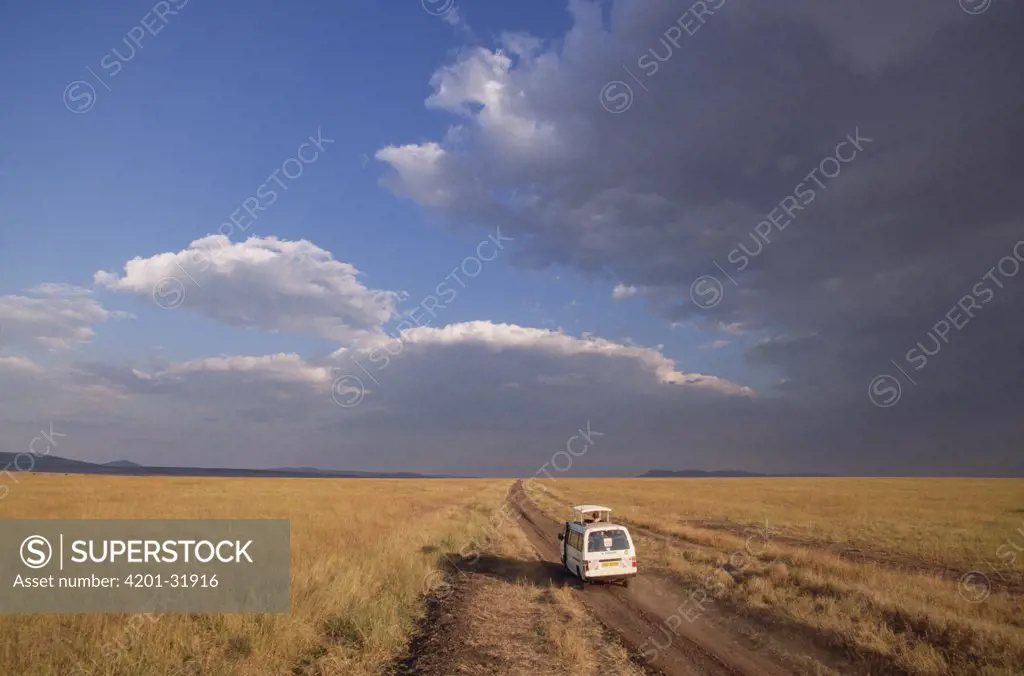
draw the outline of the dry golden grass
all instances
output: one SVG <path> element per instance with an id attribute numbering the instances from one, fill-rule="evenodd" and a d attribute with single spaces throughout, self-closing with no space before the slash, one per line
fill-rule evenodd
<path id="1" fill-rule="evenodd" d="M 504 500 L 509 480 L 386 480 L 156 478 L 20 475 L 19 491 L 0 503 L 0 518 L 289 518 L 291 523 L 291 610 L 290 614 L 94 615 L 0 615 L 0 663 L 5 673 L 18 674 L 326 674 L 376 674 L 405 650 L 408 637 L 422 611 L 421 596 L 442 551 L 454 551 L 490 533 L 492 517 Z"/>
<path id="2" fill-rule="evenodd" d="M 1014 585 L 1020 581 L 1024 556 L 1013 569 L 997 559 L 996 548 L 1013 538 L 1022 547 L 1020 508 L 1024 482 L 1011 480 L 822 479 L 656 479 L 560 480 L 541 483 L 547 490 L 529 492 L 552 516 L 563 517 L 571 504 L 594 502 L 612 506 L 614 518 L 635 527 L 642 570 L 656 569 L 689 587 L 707 592 L 717 610 L 737 610 L 758 621 L 773 619 L 800 630 L 820 645 L 839 649 L 870 667 L 911 674 L 1019 674 L 1024 661 L 1024 606 L 1018 587 L 1000 587 L 991 571 L 992 594 L 978 604 L 964 600 L 955 571 L 978 567 L 984 558 L 1004 568 L 999 572 Z"/>
<path id="3" fill-rule="evenodd" d="M 573 676 L 640 676 L 645 673 L 629 661 L 629 655 L 623 646 L 604 633 L 601 628 L 574 597 L 572 590 L 566 587 L 549 589 L 543 600 L 551 606 L 545 615 L 545 633 L 548 643 L 552 646 L 554 658 L 553 663 L 559 665 L 558 673 L 569 674 Z"/>
<path id="4" fill-rule="evenodd" d="M 924 479 L 799 478 L 793 479 L 670 479 L 616 480 L 616 486 L 626 486 L 625 492 L 615 496 L 617 514 L 625 518 L 656 518 L 668 521 L 698 521 L 757 525 L 769 521 L 772 529 L 788 535 L 846 543 L 857 546 L 905 553 L 937 562 L 972 568 L 982 556 L 994 559 L 996 548 L 1024 524 L 1024 481 L 1013 479 Z M 574 495 L 609 500 L 604 480 L 559 480 L 548 485 L 569 488 Z"/>

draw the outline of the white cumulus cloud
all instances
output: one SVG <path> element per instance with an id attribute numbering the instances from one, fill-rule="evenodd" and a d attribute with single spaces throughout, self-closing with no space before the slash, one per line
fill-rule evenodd
<path id="1" fill-rule="evenodd" d="M 408 347 L 415 349 L 439 346 L 476 346 L 492 352 L 517 352 L 544 355 L 566 362 L 576 357 L 596 357 L 631 363 L 644 372 L 651 374 L 658 384 L 684 385 L 731 395 L 754 396 L 752 389 L 715 376 L 680 371 L 673 360 L 662 354 L 658 349 L 624 344 L 593 336 L 578 338 L 559 331 L 486 321 L 471 321 L 439 327 L 415 327 L 402 331 L 397 338 L 386 339 L 375 345 L 362 347 L 361 351 L 369 353 L 398 355 Z M 340 350 L 334 355 L 339 358 L 352 351 Z"/>
<path id="2" fill-rule="evenodd" d="M 122 275 L 101 271 L 94 275 L 95 282 L 112 290 L 150 297 L 156 285 L 169 278 L 185 293 L 180 308 L 230 325 L 313 335 L 341 342 L 348 342 L 375 332 L 394 315 L 398 293 L 391 291 L 369 289 L 359 279 L 360 272 L 351 264 L 334 259 L 331 253 L 306 240 L 291 241 L 270 237 L 251 237 L 245 241 L 233 243 L 222 235 L 210 235 L 193 242 L 183 251 L 162 253 L 146 258 L 137 257 L 127 262 Z"/>

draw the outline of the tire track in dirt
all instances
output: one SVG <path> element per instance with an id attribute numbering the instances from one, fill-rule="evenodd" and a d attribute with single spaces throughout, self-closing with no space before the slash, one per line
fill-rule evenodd
<path id="1" fill-rule="evenodd" d="M 502 539 L 483 550 L 469 555 L 451 552 L 443 555 L 447 565 L 428 574 L 424 616 L 418 622 L 405 651 L 392 661 L 384 673 L 394 676 L 529 676 L 540 674 L 564 674 L 622 676 L 648 676 L 652 673 L 625 648 L 617 637 L 595 621 L 575 599 L 567 603 L 572 593 L 568 576 L 564 575 L 561 566 L 539 558 L 523 531 L 510 521 Z"/>
<path id="2" fill-rule="evenodd" d="M 596 586 L 577 592 L 578 598 L 599 621 L 622 638 L 625 643 L 643 655 L 642 660 L 659 673 L 675 676 L 690 675 L 789 676 L 793 671 L 776 664 L 766 656 L 755 652 L 741 641 L 709 623 L 684 621 L 682 608 L 687 607 L 687 600 L 680 592 L 641 574 L 628 589 L 614 586 Z M 530 542 L 546 560 L 560 562 L 557 535 L 561 526 L 542 513 L 526 494 L 521 481 L 517 481 L 510 491 L 508 500 Z M 659 649 L 643 648 L 655 638 Z"/>

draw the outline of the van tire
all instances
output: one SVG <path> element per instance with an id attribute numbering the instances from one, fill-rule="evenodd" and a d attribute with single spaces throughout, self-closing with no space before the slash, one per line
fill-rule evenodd
<path id="1" fill-rule="evenodd" d="M 625 588 L 629 588 L 630 584 L 630 580 L 631 579 L 627 578 L 623 580 L 623 587 Z"/>

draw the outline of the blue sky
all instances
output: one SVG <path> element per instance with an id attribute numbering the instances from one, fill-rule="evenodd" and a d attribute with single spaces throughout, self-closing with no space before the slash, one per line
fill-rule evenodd
<path id="1" fill-rule="evenodd" d="M 425 109 L 431 73 L 456 50 L 518 29 L 548 39 L 564 33 L 570 15 L 557 3 L 484 4 L 463 9 L 459 27 L 425 11 L 402 11 L 382 3 L 312 3 L 297 11 L 272 2 L 207 4 L 191 0 L 162 25 L 151 12 L 152 5 L 126 2 L 52 10 L 44 4 L 19 9 L 7 20 L 12 39 L 1 48 L 9 61 L 20 60 L 25 67 L 5 72 L 4 90 L 18 94 L 0 117 L 6 168 L 0 219 L 19 234 L 18 245 L 1 251 L 0 291 L 11 293 L 52 280 L 88 286 L 95 270 L 117 270 L 132 257 L 182 249 L 192 240 L 213 232 L 315 130 L 336 141 L 253 226 L 251 234 L 309 240 L 358 266 L 369 285 L 407 291 L 415 302 L 441 281 L 475 246 L 480 236 L 449 231 L 439 220 L 377 186 L 382 166 L 372 158 L 379 147 L 437 136 L 451 121 L 449 113 Z M 710 340 L 705 334 L 693 335 L 644 310 L 641 299 L 617 303 L 610 299 L 611 278 L 588 278 L 567 269 L 521 270 L 501 261 L 487 268 L 445 313 L 444 322 L 485 319 L 582 332 L 649 345 L 665 344 L 666 354 L 687 355 L 689 363 L 735 376 L 734 357 L 694 349 Z M 295 337 L 269 336 L 220 327 L 198 320 L 167 319 L 155 308 L 116 302 L 146 319 L 118 327 L 116 337 L 101 331 L 93 347 L 100 355 L 161 345 L 174 358 L 316 345 Z M 81 79 L 96 88 L 96 103 L 86 114 L 70 114 L 59 98 L 68 82 Z M 145 15 L 158 34 L 144 36 L 136 52 L 123 38 Z M 100 63 L 114 48 L 123 68 L 114 75 Z"/>
<path id="2" fill-rule="evenodd" d="M 0 111 L 0 373 L 8 392 L 0 407 L 8 444 L 54 417 L 75 432 L 72 458 L 253 466 L 292 465 L 444 472 L 529 474 L 564 435 L 591 419 L 606 425 L 618 451 L 594 456 L 572 473 L 639 473 L 654 466 L 853 473 L 1012 473 L 1021 467 L 1005 443 L 1017 423 L 1006 407 L 1016 380 L 1002 355 L 1015 350 L 1007 312 L 989 312 L 910 380 L 902 358 L 986 269 L 1013 248 L 1021 211 L 1014 182 L 1021 93 L 999 67 L 1020 52 L 1008 28 L 1012 6 L 968 14 L 956 2 L 894 9 L 880 0 L 834 8 L 803 1 L 775 7 L 723 3 L 695 19 L 691 7 L 646 0 L 303 3 L 120 0 L 72 7 L 44 1 L 1 10 Z M 426 325 L 415 329 L 403 319 L 497 231 L 513 240 Z M 832 161 L 838 170 L 787 226 L 779 210 Z M 969 466 L 958 450 L 980 426 L 967 412 L 984 410 L 987 456 Z M 216 234 L 251 203 L 262 209 L 256 222 Z M 993 307 L 1010 307 L 1020 296 L 1007 278 Z M 271 204 L 264 196 L 272 175 L 284 181 Z M 742 244 L 751 264 L 735 264 Z"/>

